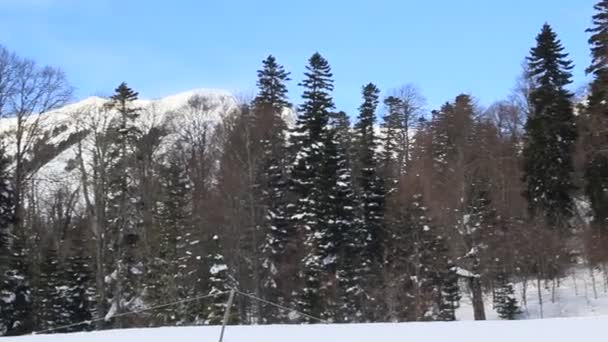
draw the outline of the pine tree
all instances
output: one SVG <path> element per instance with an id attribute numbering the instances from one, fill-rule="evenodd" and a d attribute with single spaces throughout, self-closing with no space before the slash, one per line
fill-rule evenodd
<path id="1" fill-rule="evenodd" d="M 52 329 L 65 324 L 65 313 L 64 308 L 65 304 L 64 299 L 66 294 L 63 291 L 62 277 L 60 276 L 59 267 L 60 267 L 57 252 L 54 246 L 49 246 L 44 256 L 40 269 L 39 277 L 35 295 L 36 301 L 37 321 L 37 329 L 40 330 Z"/>
<path id="2" fill-rule="evenodd" d="M 178 140 L 169 150 L 158 169 L 160 177 L 160 198 L 158 199 L 156 219 L 158 223 L 158 246 L 156 256 L 149 265 L 146 287 L 147 300 L 152 303 L 168 302 L 196 296 L 195 280 L 192 275 L 194 266 L 193 261 L 195 256 L 190 250 L 196 242 L 193 238 L 189 213 L 191 209 L 191 187 L 183 157 L 184 152 L 182 144 Z M 192 303 L 179 304 L 154 311 L 154 321 L 161 325 L 191 323 L 199 310 Z"/>
<path id="3" fill-rule="evenodd" d="M 24 238 L 18 234 L 13 240 L 11 246 L 8 267 L 4 274 L 1 292 L 3 305 L 0 306 L 1 332 L 7 336 L 15 336 L 29 333 L 34 329 L 33 316 L 33 305 L 31 285 L 29 281 L 30 277 L 30 268 L 25 248 Z"/>
<path id="4" fill-rule="evenodd" d="M 326 147 L 330 112 L 334 105 L 330 94 L 333 89 L 333 83 L 330 65 L 319 53 L 315 53 L 309 60 L 309 64 L 306 68 L 305 77 L 301 84 L 305 89 L 302 96 L 305 102 L 299 107 L 297 122 L 290 136 L 290 147 L 294 153 L 295 159 L 290 168 L 290 191 L 293 201 L 288 206 L 290 217 L 290 227 L 304 236 L 304 253 L 300 275 L 302 282 L 302 290 L 297 294 L 296 305 L 302 311 L 317 317 L 323 315 L 323 294 L 321 293 L 323 268 L 323 260 L 326 255 L 326 251 L 321 250 L 322 241 L 325 237 L 327 226 L 323 226 L 324 219 L 325 205 L 323 198 L 326 189 L 322 188 L 323 184 L 321 171 L 326 160 L 324 156 Z"/>
<path id="5" fill-rule="evenodd" d="M 375 114 L 378 103 L 379 89 L 371 83 L 363 87 L 363 103 L 360 107 L 358 121 L 355 127 L 357 146 L 357 159 L 358 172 L 356 177 L 361 205 L 363 226 L 367 232 L 365 238 L 367 242 L 364 252 L 367 260 L 362 261 L 370 268 L 381 268 L 383 252 L 382 248 L 383 230 L 383 207 L 384 193 L 382 183 L 376 169 L 377 159 L 376 155 L 377 143 L 374 130 Z"/>
<path id="6" fill-rule="evenodd" d="M 206 311 L 206 316 L 204 324 L 215 325 L 221 324 L 224 314 L 230 290 L 234 285 L 230 275 L 228 267 L 225 262 L 222 250 L 221 241 L 217 234 L 212 237 L 210 252 L 207 257 L 207 262 L 210 267 L 208 271 L 209 277 L 209 288 L 208 295 L 214 296 L 209 299 L 209 304 Z M 229 318 L 231 322 L 234 322 L 235 316 Z"/>
<path id="7" fill-rule="evenodd" d="M 509 282 L 507 276 L 503 273 L 499 273 L 497 277 L 497 282 L 498 288 L 496 289 L 495 300 L 494 304 L 500 318 L 510 320 L 514 320 L 521 312 L 514 293 L 513 283 Z"/>
<path id="8" fill-rule="evenodd" d="M 601 0 L 594 6 L 596 13 L 593 17 L 593 27 L 587 30 L 591 35 L 589 42 L 591 48 L 592 64 L 586 69 L 587 74 L 593 75 L 593 80 L 591 84 L 586 106 L 582 111 L 582 115 L 585 121 L 585 130 L 582 138 L 586 154 L 585 173 L 585 193 L 590 201 L 594 219 L 594 227 L 602 231 L 608 230 L 608 175 L 606 171 L 608 167 L 608 56 L 608 0 Z"/>
<path id="9" fill-rule="evenodd" d="M 0 146 L 0 305 L 0 336 L 13 336 L 28 333 L 33 329 L 32 320 L 32 306 L 31 291 L 29 281 L 29 269 L 26 257 L 23 234 L 19 232 L 11 232 L 15 221 L 15 202 L 8 169 L 10 162 L 5 153 L 4 146 Z"/>
<path id="10" fill-rule="evenodd" d="M 291 80 L 289 77 L 290 73 L 286 71 L 282 65 L 278 64 L 275 57 L 270 55 L 262 62 L 263 64 L 262 69 L 257 71 L 257 81 L 258 93 L 254 101 L 254 107 L 263 107 L 268 106 L 273 109 L 273 115 L 280 115 L 284 109 L 291 106 L 288 100 L 287 95 L 288 92 L 286 82 Z"/>
<path id="11" fill-rule="evenodd" d="M 457 267 L 449 259 L 446 271 L 445 272 L 440 279 L 441 283 L 441 300 L 439 308 L 439 320 L 452 321 L 456 320 L 455 313 L 459 306 L 459 300 L 461 299 L 460 290 L 458 283 Z"/>
<path id="12" fill-rule="evenodd" d="M 258 71 L 258 94 L 254 100 L 255 124 L 258 132 L 261 132 L 262 156 L 261 168 L 257 172 L 258 191 L 261 203 L 265 209 L 260 229 L 265 236 L 262 245 L 262 273 L 263 295 L 265 299 L 282 305 L 286 305 L 287 290 L 285 284 L 287 243 L 294 238 L 293 232 L 289 230 L 286 208 L 287 204 L 287 185 L 285 165 L 286 151 L 286 143 L 285 134 L 287 126 L 282 116 L 282 112 L 291 105 L 287 98 L 287 88 L 285 82 L 289 81 L 289 75 L 273 56 L 268 56 L 263 62 L 263 69 Z M 275 307 L 265 306 L 261 317 L 267 323 L 277 323 L 285 321 L 284 312 Z"/>
<path id="13" fill-rule="evenodd" d="M 112 247 L 113 254 L 112 289 L 112 310 L 117 314 L 129 309 L 135 309 L 141 304 L 140 287 L 142 281 L 141 277 L 144 273 L 142 260 L 138 254 L 138 246 L 140 238 L 141 220 L 138 210 L 141 199 L 137 198 L 135 161 L 133 150 L 142 134 L 135 124 L 139 114 L 139 109 L 134 106 L 133 102 L 137 99 L 138 93 L 129 88 L 126 84 L 122 83 L 116 89 L 108 104 L 109 108 L 115 110 L 118 114 L 109 133 L 113 140 L 111 152 L 114 162 L 108 173 L 110 178 L 108 199 L 109 207 L 107 216 L 114 240 Z M 124 324 L 128 324 L 129 317 L 122 317 L 117 323 L 119 327 Z"/>
<path id="14" fill-rule="evenodd" d="M 546 23 L 537 37 L 537 45 L 532 49 L 528 62 L 531 77 L 538 83 L 532 94 L 533 112 L 525 124 L 525 144 L 523 153 L 524 163 L 524 180 L 526 184 L 525 195 L 528 201 L 531 216 L 534 217 L 539 214 L 544 216 L 548 225 L 561 228 L 565 227 L 568 219 L 573 215 L 573 202 L 571 194 L 575 187 L 571 178 L 573 167 L 572 157 L 573 147 L 577 134 L 571 99 L 573 95 L 564 87 L 571 83 L 572 64 L 552 28 Z"/>
<path id="15" fill-rule="evenodd" d="M 399 178 L 398 171 L 398 162 L 397 157 L 399 153 L 398 148 L 398 136 L 400 128 L 399 119 L 399 112 L 402 105 L 402 100 L 394 96 L 390 96 L 384 99 L 384 104 L 387 109 L 387 113 L 383 117 L 383 122 L 381 123 L 382 135 L 380 139 L 382 148 L 379 158 L 379 163 L 380 173 L 384 181 L 387 195 L 391 194 L 397 190 L 396 186 Z"/>
<path id="16" fill-rule="evenodd" d="M 384 185 L 377 169 L 378 157 L 376 153 L 378 142 L 374 130 L 375 114 L 379 101 L 379 90 L 374 84 L 370 83 L 363 87 L 362 92 L 363 102 L 359 109 L 358 121 L 354 127 L 355 135 L 355 144 L 356 186 L 360 208 L 362 233 L 360 245 L 360 255 L 357 261 L 366 274 L 360 274 L 366 281 L 365 287 L 369 301 L 365 304 L 369 316 L 383 312 L 382 308 L 376 307 L 381 301 L 373 298 L 371 290 L 380 288 L 380 275 L 383 264 L 385 232 L 384 221 Z"/>
<path id="17" fill-rule="evenodd" d="M 325 189 L 322 199 L 323 207 L 321 225 L 323 233 L 319 240 L 320 244 L 318 248 L 321 255 L 325 277 L 320 285 L 323 293 L 324 309 L 321 317 L 330 320 L 351 321 L 356 319 L 361 305 L 361 293 L 356 291 L 361 288 L 352 288 L 361 284 L 361 273 L 357 274 L 356 270 L 368 266 L 362 265 L 345 265 L 357 262 L 353 258 L 358 258 L 346 244 L 360 244 L 360 240 L 346 240 L 346 235 L 364 237 L 361 224 L 357 218 L 356 201 L 348 152 L 342 142 L 347 141 L 350 134 L 349 130 L 344 128 L 345 122 L 344 113 L 339 112 L 331 115 L 330 126 L 324 145 L 324 161 L 321 171 L 321 189 Z M 346 280 L 347 276 L 355 278 Z M 348 250 L 352 254 L 345 254 Z M 350 269 L 356 273 L 349 273 Z"/>
<path id="18" fill-rule="evenodd" d="M 70 253 L 66 259 L 65 276 L 65 290 L 60 294 L 64 296 L 65 305 L 64 310 L 64 319 L 65 325 L 73 324 L 91 320 L 93 316 L 95 305 L 95 290 L 93 282 L 93 277 L 91 269 L 91 258 L 87 253 L 87 246 L 82 226 L 77 226 L 72 229 L 72 232 Z M 92 329 L 91 324 L 83 324 L 65 329 L 66 332 L 88 331 Z"/>

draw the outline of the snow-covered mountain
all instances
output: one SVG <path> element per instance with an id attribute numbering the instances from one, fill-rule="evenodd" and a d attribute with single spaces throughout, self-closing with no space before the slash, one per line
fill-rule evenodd
<path id="1" fill-rule="evenodd" d="M 43 200 L 45 192 L 60 187 L 75 189 L 80 183 L 80 174 L 74 167 L 74 161 L 77 154 L 78 142 L 82 142 L 85 161 L 92 156 L 87 151 L 94 147 L 94 133 L 104 131 L 110 120 L 118 114 L 106 109 L 107 98 L 91 97 L 86 99 L 40 115 L 33 115 L 27 118 L 27 126 L 37 125 L 38 129 L 33 130 L 35 140 L 41 139 L 45 142 L 44 151 L 48 156 L 36 167 L 37 171 L 33 178 Z M 164 126 L 169 132 L 163 141 L 164 147 L 168 146 L 183 130 L 194 125 L 207 125 L 211 127 L 220 122 L 224 116 L 238 108 L 237 99 L 227 91 L 204 89 L 198 89 L 152 100 L 142 99 L 135 102 L 136 106 L 141 109 L 137 123 L 144 132 L 153 127 Z M 4 137 L 7 153 L 14 154 L 16 150 L 14 134 L 17 124 L 16 118 L 2 118 L 0 122 L 0 132 Z"/>

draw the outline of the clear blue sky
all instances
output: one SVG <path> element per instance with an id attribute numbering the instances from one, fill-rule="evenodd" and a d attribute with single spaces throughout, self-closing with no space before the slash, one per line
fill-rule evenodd
<path id="1" fill-rule="evenodd" d="M 335 100 L 337 107 L 353 114 L 359 103 L 361 85 L 371 81 L 385 90 L 407 83 L 417 84 L 428 99 L 428 108 L 432 109 L 462 92 L 472 93 L 484 105 L 505 97 L 520 72 L 520 64 L 534 43 L 534 39 L 545 20 L 553 26 L 576 64 L 574 88 L 585 83 L 584 69 L 589 62 L 586 29 L 589 25 L 595 0 L 343 0 L 179 0 L 165 1 L 117 0 L 0 0 L 0 43 L 22 55 L 44 63 L 62 66 L 75 88 L 77 99 L 98 94 L 109 94 L 119 82 L 126 81 L 144 97 L 159 97 L 194 88 L 218 88 L 245 93 L 254 93 L 256 71 L 265 55 L 272 54 L 293 74 L 290 86 L 291 98 L 297 105 L 301 90 L 297 85 L 309 56 L 317 50 L 329 60 L 335 75 Z"/>

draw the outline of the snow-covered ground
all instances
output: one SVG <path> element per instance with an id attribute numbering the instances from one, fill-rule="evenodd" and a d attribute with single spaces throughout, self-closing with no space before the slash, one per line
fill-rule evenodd
<path id="1" fill-rule="evenodd" d="M 592 278 L 589 268 L 580 266 L 571 269 L 567 277 L 560 279 L 559 284 L 556 284 L 554 297 L 552 282 L 541 282 L 542 308 L 542 318 L 574 317 L 597 316 L 608 315 L 608 285 L 605 280 L 604 274 L 596 269 Z M 541 308 L 536 280 L 532 279 L 528 281 L 526 293 L 527 305 L 524 305 L 522 298 L 524 285 L 520 282 L 515 285 L 516 297 L 523 310 L 520 319 L 536 319 L 541 318 Z M 460 307 L 457 311 L 457 320 L 473 320 L 473 311 L 469 295 L 464 292 Z M 492 306 L 492 296 L 487 296 L 484 301 L 486 305 L 486 315 L 488 320 L 495 320 L 500 319 Z M 595 277 L 595 287 L 593 279 Z"/>
<path id="2" fill-rule="evenodd" d="M 600 341 L 605 338 L 608 317 L 594 317 L 592 318 L 576 318 L 537 320 L 507 321 L 411 323 L 387 324 L 316 325 L 266 326 L 228 326 L 224 338 L 224 342 L 336 342 L 340 341 L 357 342 L 367 342 L 371 341 L 394 342 L 412 341 L 429 342 L 451 341 L 482 342 L 544 341 L 559 342 L 588 341 Z M 118 330 L 88 333 L 80 333 L 65 335 L 28 336 L 12 338 L 0 338 L 3 342 L 130 342 L 134 341 L 159 342 L 175 341 L 184 342 L 209 342 L 218 341 L 220 326 L 208 327 L 160 328 Z"/>
<path id="3" fill-rule="evenodd" d="M 363 324 L 256 326 L 229 326 L 226 331 L 224 342 L 312 342 L 335 341 L 363 342 L 378 340 L 383 342 L 400 341 L 421 341 L 425 342 L 446 341 L 486 342 L 539 341 L 563 342 L 602 340 L 606 334 L 605 330 L 608 325 L 608 292 L 602 272 L 596 271 L 592 277 L 588 268 L 580 266 L 572 270 L 568 277 L 561 279 L 555 290 L 555 296 L 552 295 L 552 284 L 541 284 L 541 292 L 543 299 L 543 315 L 544 319 L 540 320 L 540 308 L 536 283 L 530 280 L 526 292 L 527 302 L 519 321 L 500 321 L 491 304 L 491 298 L 486 298 L 486 312 L 488 321 L 478 322 L 472 321 L 472 310 L 469 296 L 465 293 L 457 313 L 459 322 Z M 11 338 L 0 338 L 0 341 L 13 342 L 129 342 L 133 341 L 160 342 L 175 340 L 181 342 L 210 342 L 219 340 L 220 326 L 202 327 L 158 328 L 117 330 L 87 333 L 28 336 Z M 516 284 L 518 299 L 522 303 L 523 284 Z M 595 291 L 592 283 L 595 277 Z"/>

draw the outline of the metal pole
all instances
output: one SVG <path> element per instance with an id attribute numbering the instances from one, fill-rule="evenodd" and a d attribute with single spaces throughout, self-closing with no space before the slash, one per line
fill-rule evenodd
<path id="1" fill-rule="evenodd" d="M 220 335 L 219 342 L 223 342 L 223 338 L 226 326 L 230 317 L 230 312 L 233 301 L 235 294 L 235 289 L 232 289 L 229 295 L 229 296 L 223 319 L 223 322 Z"/>

